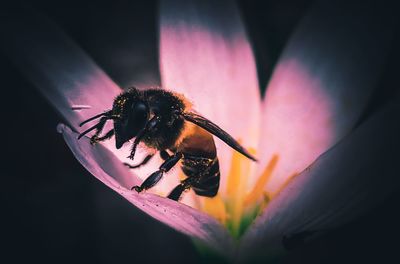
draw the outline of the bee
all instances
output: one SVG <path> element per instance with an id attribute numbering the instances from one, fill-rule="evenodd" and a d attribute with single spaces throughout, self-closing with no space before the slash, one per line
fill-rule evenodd
<path id="1" fill-rule="evenodd" d="M 134 186 L 130 189 L 141 192 L 154 186 L 160 181 L 164 174 L 171 170 L 181 160 L 181 168 L 187 178 L 181 181 L 170 193 L 167 198 L 178 201 L 184 191 L 192 188 L 197 195 L 208 197 L 214 197 L 218 192 L 220 180 L 220 173 L 217 152 L 213 135 L 219 138 L 231 147 L 251 160 L 257 161 L 252 155 L 225 131 L 211 121 L 192 110 L 192 106 L 184 96 L 162 89 L 139 90 L 132 87 L 115 98 L 112 109 L 94 116 L 82 122 L 80 126 L 99 118 L 98 123 L 78 135 L 78 140 L 91 131 L 95 130 L 94 135 L 89 139 L 92 144 L 106 140 L 114 136 L 117 149 L 121 148 L 124 144 L 134 138 L 129 158 L 133 161 L 138 143 L 143 142 L 147 147 L 157 150 L 164 161 L 155 172 L 148 176 L 140 186 Z M 145 165 L 155 154 L 149 154 L 136 166 L 124 164 L 133 169 Z M 99 136 L 108 120 L 113 120 L 113 128 L 102 136 Z"/>

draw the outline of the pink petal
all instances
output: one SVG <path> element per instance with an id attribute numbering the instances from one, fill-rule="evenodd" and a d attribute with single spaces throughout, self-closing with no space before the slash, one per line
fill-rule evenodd
<path id="1" fill-rule="evenodd" d="M 58 127 L 58 131 L 63 134 L 64 139 L 75 156 L 84 167 L 99 180 L 112 189 L 117 192 L 138 208 L 149 214 L 149 215 L 180 232 L 192 237 L 199 239 L 225 255 L 230 255 L 232 251 L 233 242 L 226 230 L 217 220 L 201 212 L 183 204 L 161 197 L 147 193 L 143 193 L 139 194 L 128 189 L 132 186 L 138 184 L 137 178 L 133 176 L 129 170 L 116 158 L 112 152 L 100 145 L 92 146 L 86 137 L 82 138 L 78 143 L 77 138 L 77 134 L 73 132 L 67 126 L 60 124 Z"/>
<path id="2" fill-rule="evenodd" d="M 268 206 L 263 214 L 257 218 L 244 237 L 242 243 L 242 254 L 251 254 L 255 251 L 271 252 L 282 248 L 282 236 L 291 235 L 305 231 L 325 231 L 350 221 L 380 203 L 395 190 L 400 186 L 399 178 L 396 172 L 399 160 L 398 153 L 400 146 L 399 136 L 400 132 L 399 120 L 400 110 L 399 97 L 397 103 L 388 105 L 369 119 L 333 148 L 321 156 L 310 166 L 293 180 L 289 184 Z"/>
<path id="3" fill-rule="evenodd" d="M 215 122 L 229 133 L 236 139 L 241 139 L 245 147 L 256 147 L 258 143 L 259 127 L 260 98 L 254 59 L 238 10 L 232 1 L 218 1 L 218 3 L 212 3 L 208 1 L 161 1 L 160 13 L 161 17 L 160 44 L 160 56 L 161 78 L 163 87 L 183 94 L 194 104 L 194 108 L 201 114 Z M 232 151 L 229 147 L 217 140 L 217 144 L 220 160 L 223 181 L 228 169 Z"/>
<path id="4" fill-rule="evenodd" d="M 114 98 L 121 90 L 83 51 L 56 26 L 52 22 L 28 9 L 19 8 L 16 10 L 10 11 L 2 17 L 0 31 L 3 35 L 2 46 L 5 52 L 22 72 L 36 85 L 49 101 L 66 119 L 74 128 L 82 121 L 111 107 Z M 82 110 L 74 111 L 71 107 L 82 108 Z"/>
<path id="5" fill-rule="evenodd" d="M 291 39 L 281 58 L 268 87 L 263 107 L 261 155 L 260 172 L 275 153 L 279 156 L 279 160 L 271 180 L 266 188 L 268 192 L 275 193 L 290 176 L 301 171 L 321 154 L 335 144 L 352 129 L 358 120 L 368 101 L 378 79 L 390 43 L 392 26 L 390 16 L 382 20 L 382 7 L 352 6 L 347 4 L 343 6 L 335 2 L 321 1 L 311 11 L 302 22 Z M 376 17 L 370 14 L 376 12 Z"/>
<path id="6" fill-rule="evenodd" d="M 62 114 L 75 130 L 82 131 L 91 126 L 89 125 L 79 129 L 78 124 L 87 118 L 111 108 L 115 96 L 121 92 L 119 87 L 71 40 L 58 28 L 52 22 L 30 10 L 20 9 L 16 12 L 5 15 L 4 22 L 0 27 L 0 31 L 8 37 L 3 46 L 7 54 L 16 64 Z M 116 151 L 114 137 L 113 139 L 104 142 L 104 146 L 113 152 L 121 161 L 132 163 L 131 159 L 126 159 L 131 148 L 127 143 L 121 151 Z M 151 191 L 167 194 L 179 181 L 172 173 Z M 162 163 L 156 157 L 148 167 L 138 170 L 138 174 L 142 180 Z M 139 149 L 134 164 L 143 159 L 147 152 Z M 190 204 L 189 196 L 185 196 L 184 202 Z M 103 131 L 107 131 L 111 127 L 110 121 Z M 82 110 L 72 110 L 72 107 L 82 108 Z M 131 46 L 133 51 L 138 47 Z M 153 67 L 147 64 L 147 69 Z M 128 178 L 137 177 L 132 175 Z"/>

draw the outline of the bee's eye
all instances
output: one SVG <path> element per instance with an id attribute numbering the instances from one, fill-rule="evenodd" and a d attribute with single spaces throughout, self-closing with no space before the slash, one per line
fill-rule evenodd
<path id="1" fill-rule="evenodd" d="M 145 103 L 139 101 L 132 104 L 130 109 L 126 108 L 125 116 L 122 120 L 114 124 L 114 129 L 118 130 L 119 136 L 124 138 L 128 140 L 136 136 L 138 132 L 144 128 L 148 119 L 149 112 L 148 107 Z"/>
<path id="2" fill-rule="evenodd" d="M 131 114 L 135 114 L 133 115 L 140 117 L 138 116 L 142 116 L 147 117 L 147 107 L 144 103 L 140 102 L 133 105 L 133 113 Z"/>
<path id="3" fill-rule="evenodd" d="M 128 133 L 136 133 L 145 126 L 148 116 L 148 109 L 147 105 L 142 102 L 138 102 L 133 104 L 130 112 L 128 117 L 126 121 L 126 129 Z"/>

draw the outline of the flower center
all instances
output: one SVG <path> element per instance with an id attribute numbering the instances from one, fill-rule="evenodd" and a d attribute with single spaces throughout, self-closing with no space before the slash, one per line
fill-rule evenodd
<path id="1" fill-rule="evenodd" d="M 214 217 L 224 225 L 225 225 L 234 238 L 240 238 L 248 227 L 260 213 L 262 213 L 269 203 L 290 181 L 297 173 L 293 174 L 276 192 L 270 193 L 265 191 L 265 186 L 271 178 L 279 160 L 279 156 L 276 154 L 272 156 L 263 172 L 258 178 L 253 187 L 248 191 L 248 184 L 249 178 L 252 174 L 251 169 L 253 162 L 239 153 L 235 151 L 232 153 L 231 166 L 228 174 L 226 190 L 222 190 L 218 195 L 212 198 L 201 197 L 199 208 L 203 211 Z M 255 149 L 248 150 L 255 155 Z M 222 197 L 221 193 L 227 194 Z"/>

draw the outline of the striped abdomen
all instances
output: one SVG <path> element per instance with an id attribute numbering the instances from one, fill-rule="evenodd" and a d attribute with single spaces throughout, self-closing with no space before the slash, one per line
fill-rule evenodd
<path id="1" fill-rule="evenodd" d="M 219 187 L 220 175 L 218 157 L 214 157 L 213 159 L 190 155 L 184 154 L 182 165 L 182 170 L 188 178 L 190 184 L 197 195 L 211 197 L 215 196 L 218 192 Z"/>
<path id="2" fill-rule="evenodd" d="M 213 197 L 218 193 L 220 177 L 219 165 L 216 148 L 213 137 L 208 131 L 196 126 L 191 128 L 193 130 L 182 141 L 177 150 L 183 154 L 182 165 L 182 170 L 188 178 L 184 181 L 188 186 L 192 187 L 196 194 L 202 196 Z"/>

